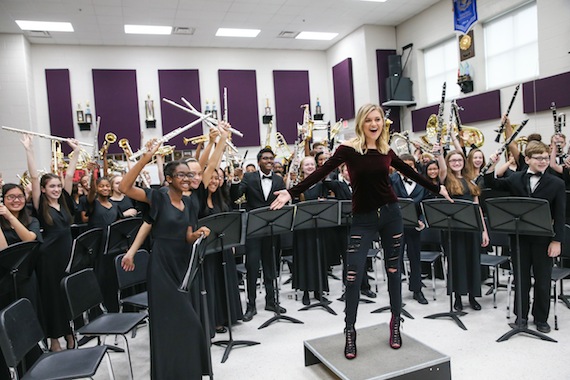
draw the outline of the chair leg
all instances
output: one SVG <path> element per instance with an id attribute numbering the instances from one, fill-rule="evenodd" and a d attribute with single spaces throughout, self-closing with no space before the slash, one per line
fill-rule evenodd
<path id="1" fill-rule="evenodd" d="M 110 379 L 114 380 L 115 379 L 114 374 L 110 357 L 108 350 L 105 354 L 106 358 L 107 366 L 109 374 Z"/>
<path id="2" fill-rule="evenodd" d="M 125 353 L 126 353 L 129 366 L 130 374 L 130 379 L 132 380 L 134 379 L 133 374 L 132 364 L 130 355 L 130 351 L 127 337 L 124 335 L 121 336 L 124 338 L 125 344 Z"/>
<path id="3" fill-rule="evenodd" d="M 554 320 L 555 330 L 558 330 L 558 325 L 557 306 L 557 296 L 558 298 L 557 289 L 557 284 L 555 280 L 553 285 L 554 295 L 554 303 L 553 307 L 554 313 Z"/>
<path id="4" fill-rule="evenodd" d="M 496 310 L 497 307 L 496 302 L 496 298 L 498 287 L 498 268 L 499 267 L 495 266 L 493 268 L 493 306 Z"/>
<path id="5" fill-rule="evenodd" d="M 431 266 L 432 284 L 433 298 L 434 302 L 436 299 L 436 290 L 435 271 L 435 262 L 432 261 Z"/>

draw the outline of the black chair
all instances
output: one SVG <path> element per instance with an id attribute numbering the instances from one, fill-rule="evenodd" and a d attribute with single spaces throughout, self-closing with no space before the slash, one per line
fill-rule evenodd
<path id="1" fill-rule="evenodd" d="M 93 228 L 82 233 L 73 240 L 70 260 L 66 269 L 66 273 L 70 274 L 88 268 L 93 268 L 97 257 L 101 253 L 101 248 L 103 229 L 101 228 Z"/>
<path id="2" fill-rule="evenodd" d="M 121 262 L 125 254 L 121 254 L 115 257 L 115 269 L 119 286 L 118 293 L 119 311 L 123 312 L 124 305 L 129 305 L 134 307 L 135 309 L 144 310 L 148 310 L 148 295 L 147 291 L 137 292 L 136 291 L 136 287 L 146 284 L 147 278 L 147 271 L 150 254 L 145 250 L 140 248 L 134 258 L 135 269 L 128 272 L 122 269 Z M 122 294 L 129 290 L 136 292 L 135 293 L 131 295 Z"/>
<path id="3" fill-rule="evenodd" d="M 110 378 L 114 378 L 106 346 L 98 346 L 81 349 L 66 350 L 58 352 L 48 352 L 43 342 L 45 337 L 32 305 L 28 299 L 24 298 L 11 304 L 0 312 L 0 346 L 11 374 L 11 378 L 15 380 L 19 378 L 17 368 L 26 354 L 38 344 L 42 347 L 43 353 L 29 369 L 24 368 L 23 379 L 75 379 L 92 377 L 96 372 L 103 358 L 107 353 L 108 366 Z"/>
<path id="4" fill-rule="evenodd" d="M 493 307 L 497 309 L 496 302 L 496 295 L 499 288 L 503 287 L 508 288 L 511 282 L 511 273 L 512 273 L 509 256 L 498 255 L 500 246 L 501 251 L 507 247 L 510 252 L 510 239 L 508 235 L 509 234 L 493 232 L 489 232 L 489 245 L 494 248 L 495 254 L 481 254 L 480 262 L 481 266 L 485 266 L 493 269 L 493 279 L 489 289 L 486 294 L 487 295 L 493 294 Z M 499 284 L 499 274 L 500 268 L 506 265 L 510 266 L 509 267 L 508 285 L 504 286 Z M 507 310 L 510 308 L 509 300 L 507 300 Z"/>
<path id="5" fill-rule="evenodd" d="M 444 253 L 441 238 L 441 231 L 432 229 L 426 228 L 421 231 L 420 239 L 422 246 L 420 253 L 420 261 L 424 263 L 429 263 L 431 269 L 433 300 L 436 300 L 436 284 L 435 263 L 439 261 L 443 264 Z M 443 275 L 445 283 L 447 283 L 446 270 L 443 270 Z M 429 250 L 424 248 L 425 246 L 429 246 Z"/>
<path id="6" fill-rule="evenodd" d="M 120 335 L 124 338 L 131 379 L 133 378 L 132 366 L 128 342 L 126 334 L 130 332 L 142 321 L 146 318 L 146 315 L 141 313 L 108 313 L 102 304 L 103 298 L 95 275 L 92 269 L 85 269 L 81 271 L 70 275 L 62 279 L 62 286 L 69 306 L 68 310 L 70 323 L 74 335 L 80 334 L 84 336 L 96 336 L 103 344 L 107 335 Z M 104 312 L 92 320 L 88 320 L 87 315 L 88 311 L 98 307 Z M 84 326 L 76 330 L 73 321 L 83 315 L 85 323 Z"/>

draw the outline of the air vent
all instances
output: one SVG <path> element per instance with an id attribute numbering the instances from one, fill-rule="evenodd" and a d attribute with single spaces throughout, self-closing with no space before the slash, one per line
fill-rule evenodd
<path id="1" fill-rule="evenodd" d="M 300 32 L 288 31 L 283 31 L 279 33 L 278 37 L 281 38 L 295 38 L 299 33 Z"/>
<path id="2" fill-rule="evenodd" d="M 172 33 L 172 34 L 179 35 L 193 35 L 195 31 L 195 28 L 189 27 L 174 27 Z"/>
<path id="3" fill-rule="evenodd" d="M 41 31 L 37 30 L 39 31 L 27 31 L 26 34 L 28 37 L 41 38 L 52 38 L 52 37 L 48 31 Z"/>

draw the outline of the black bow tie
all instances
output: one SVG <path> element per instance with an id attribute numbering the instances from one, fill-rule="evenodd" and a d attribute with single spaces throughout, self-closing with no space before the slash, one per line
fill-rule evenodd
<path id="1" fill-rule="evenodd" d="M 407 178 L 403 178 L 403 180 L 406 184 L 410 185 L 414 182 L 413 181 Z"/>
<path id="2" fill-rule="evenodd" d="M 530 172 L 527 172 L 527 174 L 530 178 L 531 177 L 535 176 L 540 178 L 543 174 L 542 172 L 538 172 L 534 173 Z"/>
<path id="3" fill-rule="evenodd" d="M 272 180 L 272 175 L 262 175 L 262 179 L 267 179 Z"/>

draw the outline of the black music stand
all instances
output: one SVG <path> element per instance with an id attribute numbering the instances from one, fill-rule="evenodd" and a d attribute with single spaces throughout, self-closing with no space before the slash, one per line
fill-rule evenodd
<path id="1" fill-rule="evenodd" d="M 108 226 L 107 234 L 103 253 L 106 255 L 111 255 L 115 256 L 122 253 L 126 252 L 134 240 L 139 229 L 142 224 L 142 218 L 138 217 L 133 217 L 129 218 L 123 219 L 114 222 Z"/>
<path id="2" fill-rule="evenodd" d="M 226 212 L 199 219 L 198 226 L 205 226 L 210 229 L 210 233 L 205 242 L 206 248 L 205 254 L 222 254 L 224 279 L 225 283 L 226 300 L 226 304 L 228 319 L 228 327 L 229 339 L 213 342 L 214 345 L 226 347 L 221 362 L 225 362 L 234 346 L 251 346 L 259 344 L 259 342 L 233 339 L 232 326 L 230 294 L 228 285 L 229 281 L 229 275 L 227 271 L 227 264 L 223 252 L 226 249 L 241 246 L 245 244 L 245 231 L 247 220 L 247 214 L 243 212 Z"/>
<path id="3" fill-rule="evenodd" d="M 206 352 L 208 365 L 208 374 L 210 379 L 213 379 L 213 370 L 211 356 L 211 341 L 209 338 L 210 331 L 209 320 L 209 313 L 208 308 L 206 287 L 203 272 L 203 262 L 206 249 L 205 238 L 203 234 L 193 243 L 189 263 L 183 280 L 178 290 L 182 292 L 188 293 L 191 286 L 200 271 L 199 280 L 200 292 L 201 296 L 203 317 L 204 323 L 203 329 L 204 329 L 205 342 L 208 348 Z"/>
<path id="4" fill-rule="evenodd" d="M 535 236 L 553 236 L 552 221 L 549 204 L 548 200 L 522 197 L 512 197 L 510 198 L 494 198 L 486 200 L 489 223 L 489 229 L 499 232 L 514 234 L 516 241 L 516 249 L 514 252 L 517 264 L 515 270 L 515 292 L 517 300 L 517 317 L 518 323 L 510 325 L 512 329 L 497 339 L 497 343 L 507 340 L 515 334 L 523 332 L 547 341 L 553 342 L 557 341 L 537 331 L 531 330 L 523 326 L 522 309 L 521 284 L 520 253 L 520 244 L 519 239 L 521 234 Z"/>
<path id="5" fill-rule="evenodd" d="M 444 317 L 450 317 L 464 330 L 468 330 L 458 317 L 468 314 L 462 311 L 455 311 L 453 308 L 453 257 L 451 238 L 451 231 L 462 232 L 479 232 L 482 230 L 481 213 L 477 204 L 466 200 L 456 200 L 452 203 L 446 200 L 438 199 L 432 199 L 421 202 L 421 205 L 426 221 L 429 228 L 447 230 L 448 238 L 448 282 L 450 311 L 426 316 L 425 318 L 434 319 Z"/>
<path id="6" fill-rule="evenodd" d="M 19 299 L 18 288 L 18 277 L 29 278 L 33 274 L 37 256 L 37 248 L 39 241 L 33 241 L 13 243 L 0 252 L 0 288 L 5 289 L 11 285 L 13 288 L 14 300 Z"/>
<path id="7" fill-rule="evenodd" d="M 285 206 L 278 210 L 272 210 L 268 207 L 259 208 L 253 210 L 248 213 L 247 233 L 247 238 L 253 238 L 270 237 L 272 250 L 271 258 L 273 270 L 277 273 L 277 265 L 275 259 L 276 252 L 274 239 L 275 235 L 286 233 L 292 230 L 293 223 L 295 212 L 295 206 Z M 277 281 L 277 276 L 275 276 L 274 283 L 275 295 L 275 315 L 261 325 L 258 329 L 264 328 L 276 321 L 283 320 L 287 320 L 293 323 L 301 324 L 304 322 L 289 316 L 281 315 L 280 311 L 279 296 L 279 289 Z"/>
<path id="8" fill-rule="evenodd" d="M 308 305 L 298 310 L 302 311 L 309 310 L 316 307 L 322 307 L 331 314 L 338 315 L 333 309 L 329 307 L 330 301 L 323 301 L 323 291 L 322 286 L 323 278 L 321 270 L 322 268 L 322 257 L 321 246 L 317 231 L 318 228 L 334 227 L 340 225 L 340 208 L 339 201 L 333 200 L 312 200 L 299 203 L 295 206 L 297 207 L 295 218 L 294 229 L 300 230 L 305 229 L 313 229 L 315 238 L 317 261 L 318 283 L 318 291 L 320 296 L 318 302 Z"/>
<path id="9" fill-rule="evenodd" d="M 419 219 L 416 206 L 412 199 L 408 198 L 398 198 L 398 201 L 402 216 L 403 224 L 404 227 L 414 228 L 419 226 L 418 223 L 418 219 Z M 408 311 L 404 309 L 405 303 L 402 302 L 401 309 L 401 313 L 405 316 L 411 319 L 415 319 Z M 390 310 L 390 306 L 385 306 L 372 311 L 371 313 L 379 313 Z M 405 265 L 402 261 L 401 266 Z M 402 258 L 403 256 L 403 250 L 402 252 Z"/>
<path id="10" fill-rule="evenodd" d="M 94 228 L 83 233 L 76 237 L 73 241 L 70 260 L 66 269 L 66 273 L 71 274 L 87 268 L 94 268 L 95 261 L 100 252 L 103 229 L 101 228 Z"/>

